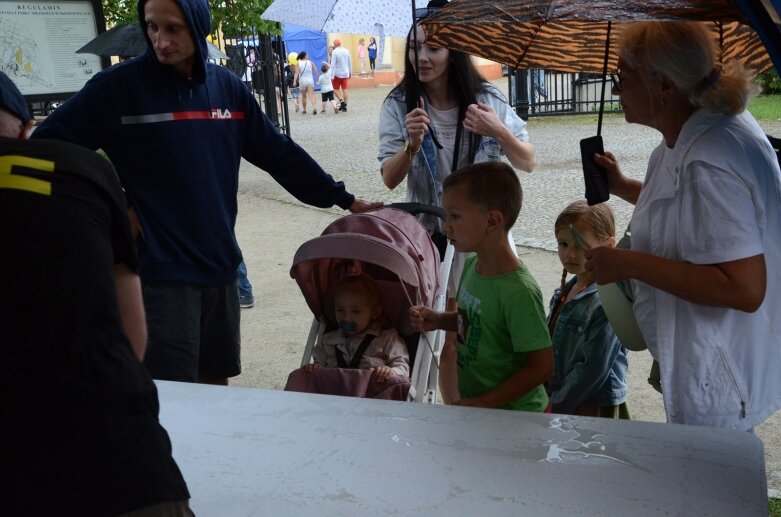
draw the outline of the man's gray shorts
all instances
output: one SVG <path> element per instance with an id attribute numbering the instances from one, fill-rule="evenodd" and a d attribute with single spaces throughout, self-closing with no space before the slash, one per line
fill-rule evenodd
<path id="1" fill-rule="evenodd" d="M 143 293 L 148 331 L 148 342 L 144 363 L 154 379 L 195 382 L 199 376 L 218 378 L 234 377 L 240 373 L 240 310 L 236 281 L 228 285 L 215 287 L 181 283 L 154 283 L 144 282 Z"/>

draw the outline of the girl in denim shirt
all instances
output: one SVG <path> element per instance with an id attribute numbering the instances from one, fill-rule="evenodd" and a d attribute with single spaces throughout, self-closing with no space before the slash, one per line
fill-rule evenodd
<path id="1" fill-rule="evenodd" d="M 629 413 L 626 403 L 627 388 L 626 377 L 628 364 L 627 351 L 616 336 L 604 312 L 593 276 L 585 267 L 585 250 L 599 246 L 616 246 L 614 214 L 606 203 L 589 207 L 584 200 L 569 205 L 557 218 L 555 226 L 559 257 L 564 267 L 561 286 L 553 293 L 548 320 L 554 356 L 554 372 L 548 384 L 548 388 L 553 412 L 574 415 L 629 419 Z M 567 281 L 568 273 L 575 276 Z"/>

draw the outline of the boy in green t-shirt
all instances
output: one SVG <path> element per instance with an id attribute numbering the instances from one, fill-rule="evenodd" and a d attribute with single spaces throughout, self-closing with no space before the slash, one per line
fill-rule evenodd
<path id="1" fill-rule="evenodd" d="M 553 359 L 540 288 L 525 265 L 519 260 L 508 239 L 508 232 L 515 222 L 521 209 L 522 195 L 520 183 L 512 168 L 500 161 L 472 165 L 456 171 L 445 179 L 443 186 L 443 207 L 447 216 L 444 230 L 457 251 L 477 253 L 466 262 L 457 293 L 458 311 L 438 312 L 422 306 L 414 306 L 410 310 L 413 327 L 420 331 L 443 329 L 457 332 L 457 345 L 443 349 L 440 365 L 440 384 L 443 400 L 449 404 L 543 412 L 548 407 L 548 399 L 542 384 L 552 375 Z"/>

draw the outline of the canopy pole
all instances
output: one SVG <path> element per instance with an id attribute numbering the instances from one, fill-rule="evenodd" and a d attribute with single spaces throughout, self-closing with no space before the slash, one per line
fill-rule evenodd
<path id="1" fill-rule="evenodd" d="M 414 93 L 418 96 L 416 100 L 417 107 L 422 108 L 422 106 L 419 98 L 422 95 L 423 91 L 419 76 L 419 59 L 418 50 L 416 6 L 416 0 L 411 0 L 412 16 L 412 34 L 414 58 L 415 82 L 418 91 Z M 438 149 L 442 149 L 443 147 L 432 130 L 430 125 L 428 125 L 429 134 L 434 144 Z M 409 96 L 409 91 L 405 93 Z"/>
<path id="2" fill-rule="evenodd" d="M 604 109 L 604 105 L 606 88 L 609 53 L 611 29 L 611 21 L 608 21 L 607 32 L 604 57 L 602 85 L 598 119 L 597 137 L 601 135 L 602 124 Z"/>
<path id="3" fill-rule="evenodd" d="M 416 0 L 411 0 L 412 22 L 413 50 L 414 56 L 415 76 L 419 83 L 419 68 L 418 45 L 416 25 Z"/>

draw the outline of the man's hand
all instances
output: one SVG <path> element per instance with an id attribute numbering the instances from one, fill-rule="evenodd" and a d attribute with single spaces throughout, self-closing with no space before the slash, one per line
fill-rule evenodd
<path id="1" fill-rule="evenodd" d="M 319 367 L 320 366 L 315 363 L 309 363 L 311 364 L 304 365 L 301 369 L 306 372 L 310 373 Z"/>
<path id="2" fill-rule="evenodd" d="M 353 203 L 348 210 L 352 213 L 361 213 L 370 211 L 375 210 L 383 206 L 383 202 L 370 202 L 355 198 Z"/>

